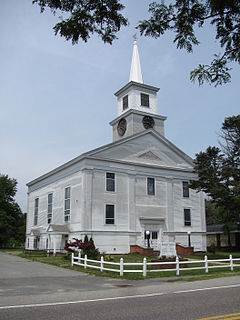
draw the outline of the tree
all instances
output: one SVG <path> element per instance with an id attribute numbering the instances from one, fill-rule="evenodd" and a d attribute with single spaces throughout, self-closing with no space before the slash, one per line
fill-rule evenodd
<path id="1" fill-rule="evenodd" d="M 206 221 L 207 225 L 219 224 L 223 224 L 224 222 L 222 217 L 223 215 L 222 209 L 218 207 L 216 207 L 216 204 L 211 200 L 207 200 L 205 201 L 206 215 Z"/>
<path id="2" fill-rule="evenodd" d="M 231 81 L 229 62 L 235 62 L 240 63 L 240 0 L 176 0 L 171 4 L 165 5 L 163 0 L 161 3 L 154 2 L 149 4 L 150 19 L 146 20 L 140 21 L 137 27 L 140 31 L 141 35 L 150 36 L 156 38 L 161 36 L 167 31 L 172 31 L 176 34 L 174 41 L 179 49 L 186 49 L 188 53 L 193 51 L 193 45 L 200 44 L 195 32 L 196 28 L 201 28 L 208 23 L 217 29 L 215 38 L 220 44 L 222 52 L 214 55 L 212 62 L 209 65 L 201 64 L 189 74 L 192 82 L 198 81 L 200 86 L 205 82 L 217 86 L 227 83 Z M 60 17 L 61 22 L 57 23 L 54 28 L 55 34 L 59 34 L 67 40 L 71 40 L 73 44 L 77 44 L 80 38 L 86 43 L 92 33 L 100 36 L 104 42 L 112 44 L 112 41 L 117 38 L 116 33 L 124 26 L 128 25 L 128 20 L 120 13 L 125 7 L 117 0 L 33 0 L 33 3 L 37 3 L 40 7 L 42 13 L 48 6 L 55 15 L 59 10 L 64 16 Z"/>
<path id="3" fill-rule="evenodd" d="M 104 42 L 112 44 L 112 41 L 117 38 L 116 34 L 122 26 L 126 26 L 128 22 L 120 12 L 125 7 L 117 0 L 32 0 L 33 4 L 38 3 L 42 13 L 48 6 L 55 15 L 58 10 L 65 16 L 60 16 L 61 21 L 54 26 L 55 35 L 59 33 L 63 37 L 67 40 L 71 40 L 73 44 L 77 44 L 80 38 L 85 42 L 89 39 L 91 34 L 96 34 L 100 36 Z"/>
<path id="4" fill-rule="evenodd" d="M 220 148 L 216 147 L 208 147 L 206 151 L 198 153 L 194 162 L 194 167 L 199 176 L 199 180 L 191 182 L 191 188 L 203 191 L 210 196 L 212 200 L 219 210 L 222 221 L 225 225 L 225 229 L 229 236 L 229 243 L 231 246 L 230 239 L 230 232 L 233 224 L 240 222 L 240 115 L 226 118 L 222 124 Z"/>
<path id="5" fill-rule="evenodd" d="M 0 175 L 0 247 L 12 245 L 18 245 L 24 243 L 25 235 L 25 231 L 26 215 L 23 215 L 20 208 L 14 199 L 17 189 L 17 181 L 8 177 L 8 175 Z"/>
<path id="6" fill-rule="evenodd" d="M 157 38 L 164 34 L 167 30 L 173 31 L 176 35 L 174 41 L 179 49 L 186 49 L 188 53 L 193 51 L 193 45 L 199 45 L 195 30 L 197 27 L 201 28 L 208 22 L 217 29 L 215 39 L 219 42 L 223 52 L 220 54 L 215 54 L 212 62 L 208 65 L 201 64 L 194 70 L 190 74 L 190 79 L 194 82 L 197 78 L 199 85 L 207 82 L 216 86 L 229 82 L 231 78 L 229 71 L 231 70 L 228 64 L 233 61 L 240 63 L 240 0 L 176 0 L 174 4 L 166 5 L 162 2 L 161 4 L 154 2 L 149 5 L 149 11 L 151 15 L 150 19 L 141 21 L 138 26 L 140 30 L 141 34 Z"/>

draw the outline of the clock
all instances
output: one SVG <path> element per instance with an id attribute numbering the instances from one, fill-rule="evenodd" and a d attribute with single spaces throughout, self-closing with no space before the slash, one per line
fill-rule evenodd
<path id="1" fill-rule="evenodd" d="M 155 124 L 154 119 L 150 116 L 144 116 L 142 122 L 145 129 L 153 128 Z"/>
<path id="2" fill-rule="evenodd" d="M 119 120 L 117 127 L 117 129 L 119 136 L 123 136 L 125 134 L 127 127 L 127 122 L 125 118 L 123 118 Z"/>

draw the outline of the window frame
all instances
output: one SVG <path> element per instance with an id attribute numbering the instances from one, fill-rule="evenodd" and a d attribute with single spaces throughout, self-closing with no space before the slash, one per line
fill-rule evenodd
<path id="1" fill-rule="evenodd" d="M 53 207 L 53 193 L 53 192 L 49 192 L 51 193 L 48 193 L 47 200 L 47 222 L 49 225 L 52 221 Z M 52 196 L 51 198 L 51 202 L 49 202 L 49 196 Z M 51 211 L 49 211 L 49 206 L 51 207 Z"/>
<path id="2" fill-rule="evenodd" d="M 111 192 L 115 193 L 116 191 L 116 174 L 112 172 L 106 172 L 105 177 L 105 191 L 107 192 Z M 109 190 L 108 186 L 109 188 L 108 182 L 109 180 L 112 181 L 113 185 L 113 190 Z M 109 174 L 114 175 L 114 178 L 110 178 L 106 176 Z"/>
<path id="3" fill-rule="evenodd" d="M 64 222 L 66 223 L 70 221 L 71 207 L 71 187 L 69 186 L 64 188 Z M 66 194 L 66 190 L 69 189 L 69 196 L 67 199 Z M 66 203 L 69 202 L 69 208 L 66 208 Z"/>
<path id="4" fill-rule="evenodd" d="M 147 195 L 150 196 L 155 196 L 156 194 L 156 179 L 152 177 L 147 177 L 146 181 L 147 187 Z M 153 181 L 153 191 L 151 194 L 149 186 L 149 181 Z"/>
<path id="5" fill-rule="evenodd" d="M 39 207 L 39 197 L 37 197 L 36 199 L 35 197 L 34 204 L 34 225 L 35 227 L 38 223 L 38 219 Z"/>
<path id="6" fill-rule="evenodd" d="M 108 203 L 106 204 L 105 205 L 105 225 L 115 225 L 116 216 L 115 212 L 116 212 L 115 208 L 115 204 Z M 108 218 L 110 217 L 107 218 L 107 207 L 112 207 L 113 209 L 113 219 L 112 217 Z M 108 220 L 113 220 L 113 223 L 107 223 Z"/>
<path id="7" fill-rule="evenodd" d="M 189 208 L 184 208 L 183 210 L 184 226 L 186 227 L 190 227 L 192 226 L 192 222 L 191 209 Z M 189 219 L 186 218 L 186 214 L 189 213 Z"/>
<path id="8" fill-rule="evenodd" d="M 124 111 L 129 108 L 129 104 L 128 95 L 125 95 L 122 99 L 122 110 Z"/>
<path id="9" fill-rule="evenodd" d="M 187 181 L 182 181 L 182 194 L 183 198 L 188 198 L 190 197 L 189 182 Z"/>
<path id="10" fill-rule="evenodd" d="M 150 108 L 150 98 L 149 94 L 144 93 L 140 93 L 141 106 L 143 107 Z"/>

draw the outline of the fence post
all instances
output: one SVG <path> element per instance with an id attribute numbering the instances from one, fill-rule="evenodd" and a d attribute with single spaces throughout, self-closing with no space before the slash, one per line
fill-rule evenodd
<path id="1" fill-rule="evenodd" d="M 124 272 L 124 267 L 123 258 L 120 258 L 120 276 L 123 276 Z"/>
<path id="2" fill-rule="evenodd" d="M 231 253 L 229 257 L 230 262 L 230 266 L 232 272 L 233 270 L 233 261 Z"/>
<path id="3" fill-rule="evenodd" d="M 179 258 L 180 257 L 176 256 L 176 274 L 178 277 L 180 272 L 179 263 Z"/>
<path id="4" fill-rule="evenodd" d="M 73 268 L 74 262 L 74 253 L 72 251 L 71 260 L 71 265 Z"/>
<path id="5" fill-rule="evenodd" d="M 104 262 L 104 258 L 105 257 L 101 256 L 100 270 L 102 272 L 103 272 Z"/>
<path id="6" fill-rule="evenodd" d="M 78 255 L 78 262 L 81 263 L 81 259 L 80 261 L 81 256 L 81 252 L 79 250 Z"/>
<path id="7" fill-rule="evenodd" d="M 144 257 L 143 262 L 143 277 L 146 277 L 147 275 L 147 261 L 146 257 Z"/>
<path id="8" fill-rule="evenodd" d="M 205 261 L 204 259 L 205 263 L 205 272 L 208 273 L 208 258 L 206 254 L 205 256 Z"/>
<path id="9" fill-rule="evenodd" d="M 84 269 L 88 268 L 87 267 L 87 255 L 85 255 L 84 258 Z"/>

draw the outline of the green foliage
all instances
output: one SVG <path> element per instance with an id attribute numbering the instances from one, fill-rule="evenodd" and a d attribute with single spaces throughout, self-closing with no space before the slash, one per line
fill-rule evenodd
<path id="1" fill-rule="evenodd" d="M 25 227 L 26 215 L 23 215 L 20 208 L 14 199 L 17 189 L 17 181 L 8 177 L 8 175 L 0 175 L 0 247 L 13 246 L 17 246 L 24 243 L 25 235 Z"/>
<path id="2" fill-rule="evenodd" d="M 89 258 L 96 259 L 100 257 L 100 253 L 98 249 L 96 248 L 93 240 L 92 237 L 88 241 L 88 236 L 86 235 L 85 234 L 84 241 L 81 240 L 76 238 L 72 239 L 75 241 L 68 241 L 65 247 L 65 250 L 68 252 L 73 252 L 77 251 L 77 252 L 81 251 L 82 256 L 87 255 L 88 257 Z"/>
<path id="3" fill-rule="evenodd" d="M 194 189 L 201 190 L 208 194 L 218 209 L 218 216 L 225 225 L 225 231 L 229 234 L 233 224 L 240 221 L 240 139 L 240 115 L 226 118 L 222 126 L 221 136 L 222 142 L 220 143 L 221 149 L 216 147 L 208 147 L 206 151 L 198 153 L 194 162 L 195 171 L 198 173 L 199 179 L 196 181 L 192 181 L 190 187 Z"/>
<path id="4" fill-rule="evenodd" d="M 157 38 L 161 36 L 167 31 L 171 31 L 175 33 L 174 43 L 176 43 L 177 48 L 184 49 L 191 53 L 193 50 L 193 45 L 199 44 L 195 31 L 197 27 L 201 28 L 209 21 L 216 31 L 215 38 L 219 43 L 223 52 L 219 55 L 215 54 L 212 62 L 208 65 L 201 64 L 194 70 L 190 74 L 191 81 L 198 80 L 199 86 L 205 82 L 217 86 L 229 82 L 231 78 L 229 71 L 232 70 L 226 65 L 232 61 L 240 63 L 240 0 L 177 0 L 167 6 L 163 1 L 160 3 L 154 2 L 149 5 L 150 18 L 139 22 L 138 28 L 141 34 Z"/>
<path id="5" fill-rule="evenodd" d="M 61 12 L 62 16 L 60 18 L 61 21 L 54 26 L 55 34 L 59 34 L 67 40 L 71 40 L 73 45 L 78 43 L 80 38 L 85 42 L 87 42 L 91 34 L 97 34 L 106 43 L 112 44 L 112 41 L 117 38 L 116 34 L 122 26 L 126 26 L 128 23 L 127 19 L 120 13 L 125 7 L 117 0 L 32 0 L 33 4 L 37 3 L 40 7 L 42 13 L 48 6 L 55 15 L 57 12 Z"/>
<path id="6" fill-rule="evenodd" d="M 208 248 L 208 252 L 212 254 L 215 254 L 216 252 L 216 247 L 214 243 L 212 243 Z"/>
<path id="7" fill-rule="evenodd" d="M 175 33 L 174 42 L 179 49 L 184 49 L 191 53 L 194 46 L 198 45 L 199 41 L 196 35 L 196 28 L 203 28 L 205 24 L 210 23 L 213 27 L 216 33 L 214 38 L 219 42 L 222 52 L 218 55 L 214 54 L 214 58 L 210 64 L 201 64 L 189 74 L 192 82 L 198 81 L 199 86 L 206 82 L 215 86 L 221 85 L 230 82 L 231 78 L 230 73 L 231 68 L 228 67 L 229 62 L 235 62 L 240 63 L 240 0 L 176 0 L 166 6 L 163 0 L 161 3 L 154 2 L 149 4 L 150 19 L 140 21 L 137 27 L 140 31 L 141 35 L 150 36 L 156 38 L 161 36 L 167 31 L 171 31 Z M 32 0 L 32 4 L 38 4 L 42 13 L 47 7 L 51 10 L 53 14 L 61 13 L 60 20 L 54 27 L 55 35 L 59 34 L 67 40 L 71 40 L 73 45 L 78 43 L 79 39 L 87 42 L 92 34 L 97 34 L 106 43 L 112 44 L 113 40 L 117 39 L 116 33 L 124 26 L 128 25 L 128 20 L 120 12 L 124 9 L 124 5 L 118 0 Z"/>
<path id="8" fill-rule="evenodd" d="M 210 200 L 206 200 L 205 202 L 206 214 L 206 221 L 207 225 L 217 224 L 221 224 L 224 223 L 223 218 L 224 213 L 222 208 L 221 207 L 217 207 L 215 203 L 214 202 Z"/>
<path id="9" fill-rule="evenodd" d="M 89 241 L 88 236 L 86 234 L 84 237 L 84 244 L 88 243 Z"/>

